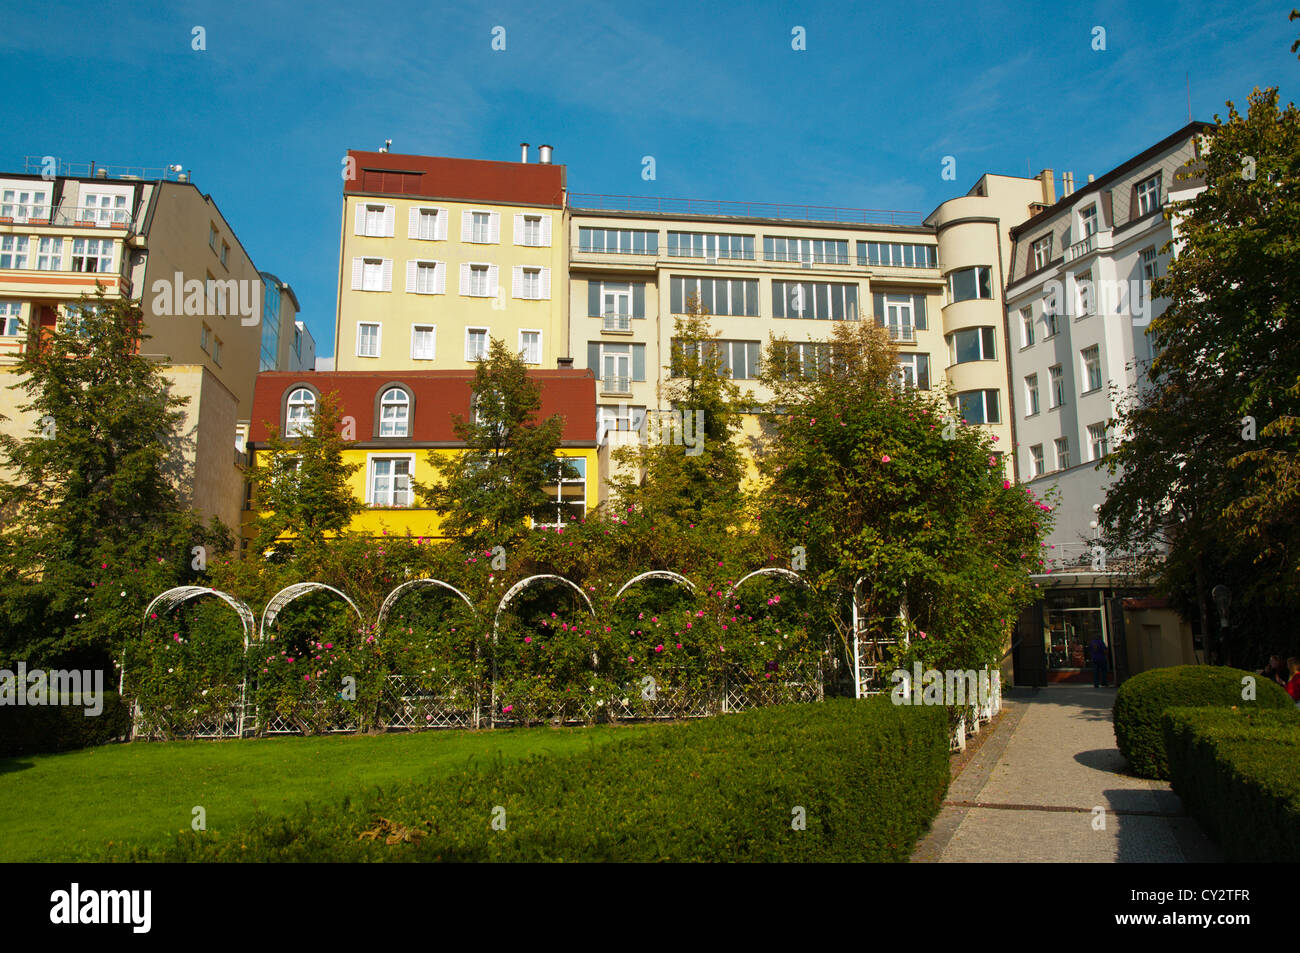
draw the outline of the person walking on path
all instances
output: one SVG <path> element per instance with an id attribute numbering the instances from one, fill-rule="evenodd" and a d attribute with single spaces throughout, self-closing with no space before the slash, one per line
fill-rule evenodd
<path id="1" fill-rule="evenodd" d="M 1089 651 L 1094 673 L 1094 688 L 1104 687 L 1108 684 L 1107 673 L 1107 651 L 1105 641 L 1098 634 L 1089 643 Z"/>
<path id="2" fill-rule="evenodd" d="M 1275 654 L 1270 656 L 1267 664 L 1259 673 L 1263 678 L 1273 681 L 1279 685 L 1285 687 L 1288 681 L 1288 674 L 1282 660 L 1280 655 Z"/>
<path id="3" fill-rule="evenodd" d="M 1300 707 L 1300 657 L 1292 657 L 1287 660 L 1288 669 L 1290 673 L 1290 678 L 1286 685 L 1286 690 L 1290 696 L 1296 703 L 1297 707 Z"/>

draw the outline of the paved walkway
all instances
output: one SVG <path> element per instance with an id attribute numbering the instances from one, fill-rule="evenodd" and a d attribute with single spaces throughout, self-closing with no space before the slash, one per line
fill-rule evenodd
<path id="1" fill-rule="evenodd" d="M 913 862 L 1202 862 L 1222 859 L 1194 820 L 1184 815 L 1180 801 L 1166 783 L 1141 779 L 1126 773 L 1126 762 L 1116 749 L 1111 714 L 1116 689 L 1095 689 L 1088 685 L 1052 685 L 1039 689 L 1019 689 L 1007 694 L 1001 717 L 972 740 L 981 744 L 952 783 L 943 809 L 913 855 Z"/>

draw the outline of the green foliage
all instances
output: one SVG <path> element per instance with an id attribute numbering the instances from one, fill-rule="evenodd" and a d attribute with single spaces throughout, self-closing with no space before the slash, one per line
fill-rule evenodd
<path id="1" fill-rule="evenodd" d="M 1283 709 L 1251 710 L 1195 707 L 1179 707 L 1166 710 L 1162 724 L 1172 786 L 1186 807 L 1219 844 L 1230 862 L 1300 862 L 1300 772 L 1295 768 L 1300 760 L 1300 712 Z"/>
<path id="2" fill-rule="evenodd" d="M 565 418 L 557 414 L 539 422 L 534 419 L 541 406 L 541 386 L 529 377 L 527 365 L 500 340 L 493 338 L 487 358 L 478 362 L 473 387 L 475 413 L 468 422 L 461 415 L 453 415 L 455 433 L 466 444 L 467 452 L 445 455 L 431 451 L 427 459 L 439 479 L 431 484 L 416 483 L 416 489 L 444 519 L 441 531 L 476 549 L 486 545 L 507 545 L 527 531 L 527 522 L 549 499 L 543 487 L 553 479 L 558 465 L 554 455 L 561 442 Z"/>
<path id="3" fill-rule="evenodd" d="M 949 779 L 947 732 L 941 710 L 893 706 L 883 699 L 769 708 L 687 723 L 643 728 L 583 755 L 466 770 L 445 780 L 404 782 L 333 806 L 316 807 L 231 830 L 182 835 L 164 849 L 123 846 L 106 851 L 105 859 L 164 861 L 354 861 L 718 861 L 903 861 L 940 807 Z M 504 808 L 504 831 L 491 827 L 495 808 Z M 802 808 L 807 829 L 795 829 L 796 808 Z"/>
<path id="4" fill-rule="evenodd" d="M 293 437 L 282 437 L 277 426 L 269 425 L 266 449 L 258 454 L 258 461 L 248 474 L 258 506 L 256 546 L 263 551 L 274 547 L 278 540 L 295 536 L 300 542 L 281 543 L 281 547 L 290 550 L 303 546 L 316 548 L 326 536 L 335 536 L 345 531 L 352 519 L 364 506 L 353 494 L 348 481 L 362 466 L 358 463 L 346 463 L 343 455 L 349 444 L 341 434 L 341 411 L 335 394 L 321 396 L 303 433 Z"/>
<path id="5" fill-rule="evenodd" d="M 102 697 L 102 712 L 96 716 L 87 716 L 83 705 L 53 705 L 31 706 L 0 705 L 0 758 L 64 751 L 104 744 L 126 737 L 129 726 L 129 714 L 117 692 L 105 691 Z"/>
<path id="6" fill-rule="evenodd" d="M 1178 706 L 1216 706 L 1250 711 L 1291 708 L 1293 703 L 1284 689 L 1249 672 L 1225 667 L 1186 665 L 1149 670 L 1128 679 L 1120 685 L 1113 710 L 1113 721 L 1118 748 L 1137 775 L 1148 778 L 1169 779 L 1169 770 L 1161 719 L 1166 710 Z M 1256 698 L 1251 701 L 1243 700 L 1244 678 L 1253 681 Z"/>

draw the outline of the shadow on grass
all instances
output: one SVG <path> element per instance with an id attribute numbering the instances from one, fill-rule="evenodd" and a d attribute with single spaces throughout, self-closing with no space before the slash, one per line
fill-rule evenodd
<path id="1" fill-rule="evenodd" d="M 11 773 L 35 767 L 33 763 L 19 760 L 15 758 L 0 758 L 0 774 Z"/>

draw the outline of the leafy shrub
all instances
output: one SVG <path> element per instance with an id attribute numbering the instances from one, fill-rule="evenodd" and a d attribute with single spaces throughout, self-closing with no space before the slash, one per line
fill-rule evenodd
<path id="1" fill-rule="evenodd" d="M 1146 778 L 1169 779 L 1161 719 L 1167 709 L 1177 706 L 1237 706 L 1244 709 L 1289 708 L 1294 704 L 1282 688 L 1243 670 L 1214 666 L 1188 665 L 1149 670 L 1126 680 L 1118 690 L 1113 712 L 1114 728 L 1118 747 L 1136 774 Z M 1253 678 L 1257 700 L 1247 701 L 1242 699 L 1244 678 Z"/>
<path id="2" fill-rule="evenodd" d="M 103 708 L 99 716 L 87 716 L 83 705 L 0 706 L 0 758 L 72 750 L 106 743 L 125 736 L 129 727 L 128 712 L 117 693 L 105 691 L 102 698 Z"/>
<path id="3" fill-rule="evenodd" d="M 1255 710 L 1180 707 L 1167 710 L 1162 723 L 1172 785 L 1190 812 L 1221 846 L 1228 860 L 1300 862 L 1300 714 L 1295 709 Z"/>
<path id="4" fill-rule="evenodd" d="M 627 728 L 627 737 L 580 755 L 464 770 L 433 785 L 412 781 L 325 808 L 308 806 L 293 816 L 269 819 L 229 831 L 187 832 L 163 849 L 117 846 L 104 855 L 115 860 L 188 861 L 558 861 L 903 861 L 939 809 L 949 778 L 948 742 L 943 708 L 894 706 L 885 697 L 763 708 L 691 722 Z M 505 829 L 492 828 L 495 809 L 504 809 Z"/>

